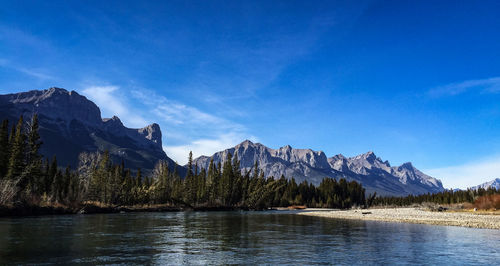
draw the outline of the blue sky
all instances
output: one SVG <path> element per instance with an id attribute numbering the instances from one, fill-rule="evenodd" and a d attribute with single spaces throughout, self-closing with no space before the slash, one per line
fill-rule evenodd
<path id="1" fill-rule="evenodd" d="M 379 156 L 395 165 L 410 161 L 425 172 L 443 180 L 445 187 L 468 187 L 500 176 L 500 11 L 500 1 L 261 1 L 81 1 L 2 1 L 0 8 L 0 94 L 55 86 L 77 91 L 98 103 L 105 118 L 117 114 L 128 127 L 142 127 L 154 121 L 161 125 L 166 154 L 183 164 L 190 149 L 195 156 L 208 155 L 248 139 L 276 148 L 289 144 L 293 147 L 323 150 L 329 157 L 339 153 L 351 156 L 372 150 Z"/>

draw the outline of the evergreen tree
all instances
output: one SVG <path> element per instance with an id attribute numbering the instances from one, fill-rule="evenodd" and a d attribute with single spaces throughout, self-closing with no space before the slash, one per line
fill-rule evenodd
<path id="1" fill-rule="evenodd" d="M 136 176 L 136 187 L 142 187 L 142 181 L 143 181 L 141 169 L 139 168 L 138 168 Z"/>
<path id="2" fill-rule="evenodd" d="M 217 171 L 214 162 L 213 158 L 211 158 L 208 169 L 207 176 L 208 196 L 209 203 L 212 205 L 214 204 L 217 198 L 217 195 L 219 183 Z"/>
<path id="3" fill-rule="evenodd" d="M 47 173 L 45 183 L 45 192 L 49 193 L 51 191 L 55 176 L 56 176 L 58 167 L 57 160 L 56 156 L 54 155 L 51 163 L 47 171 Z"/>
<path id="4" fill-rule="evenodd" d="M 242 191 L 242 179 L 240 167 L 240 160 L 239 162 L 237 151 L 235 151 L 232 164 L 232 171 L 233 175 L 231 181 L 232 187 L 231 185 L 231 190 L 230 205 L 234 205 L 239 202 L 241 201 Z"/>
<path id="5" fill-rule="evenodd" d="M 34 114 L 31 122 L 27 138 L 28 139 L 27 143 L 28 145 L 27 160 L 28 174 L 30 187 L 37 193 L 42 192 L 40 191 L 43 186 L 42 163 L 42 157 L 39 153 L 39 150 L 42 144 L 39 133 L 39 129 L 38 118 L 36 114 Z"/>
<path id="6" fill-rule="evenodd" d="M 196 186 L 196 177 L 193 171 L 192 152 L 190 151 L 188 159 L 188 167 L 185 179 L 184 178 L 184 183 L 185 191 L 184 200 L 189 204 L 194 204 L 196 201 L 196 196 L 197 190 L 195 186 Z"/>
<path id="7" fill-rule="evenodd" d="M 232 193 L 233 187 L 234 175 L 232 165 L 232 157 L 231 153 L 228 152 L 223 166 L 220 183 L 219 189 L 223 204 L 226 206 L 230 205 Z"/>
<path id="8" fill-rule="evenodd" d="M 13 179 L 14 178 L 20 177 L 24 170 L 26 165 L 25 159 L 26 143 L 26 137 L 23 131 L 23 117 L 21 116 L 17 124 L 13 137 L 11 137 L 11 149 L 10 154 L 9 165 L 7 174 L 7 178 Z"/>
<path id="9" fill-rule="evenodd" d="M 62 201 L 64 197 L 63 193 L 64 189 L 64 185 L 63 174 L 62 175 L 61 171 L 57 170 L 55 175 L 53 179 L 52 188 L 52 193 L 53 199 L 57 202 L 62 202 Z"/>
<path id="10" fill-rule="evenodd" d="M 10 151 L 9 142 L 9 135 L 8 120 L 3 120 L 2 125 L 0 129 L 0 180 L 6 176 L 9 163 L 9 149 Z"/>

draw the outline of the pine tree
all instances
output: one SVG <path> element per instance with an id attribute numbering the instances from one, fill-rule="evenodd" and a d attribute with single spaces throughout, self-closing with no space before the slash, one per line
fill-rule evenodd
<path id="1" fill-rule="evenodd" d="M 42 172 L 42 157 L 39 153 L 39 150 L 42 144 L 38 131 L 39 129 L 38 118 L 35 113 L 33 116 L 28 134 L 28 143 L 27 163 L 28 169 L 29 183 L 35 192 L 40 192 L 42 185 L 43 181 Z"/>
<path id="2" fill-rule="evenodd" d="M 11 132 L 10 132 L 8 141 L 9 143 L 9 150 L 10 152 L 13 143 L 16 131 L 16 125 L 13 124 L 11 128 Z M 10 157 L 9 158 L 10 160 Z"/>
<path id="3" fill-rule="evenodd" d="M 192 152 L 190 151 L 188 159 L 188 167 L 185 179 L 184 178 L 185 192 L 184 199 L 187 203 L 192 204 L 194 204 L 196 200 L 196 187 L 195 189 L 196 183 L 195 176 L 193 172 Z"/>
<path id="4" fill-rule="evenodd" d="M 231 182 L 232 184 L 231 189 L 231 193 L 230 204 L 233 205 L 241 201 L 242 193 L 242 183 L 243 183 L 241 174 L 240 165 L 240 161 L 239 161 L 237 152 L 235 151 L 233 160 L 232 165 L 232 170 L 233 176 Z"/>
<path id="5" fill-rule="evenodd" d="M 54 199 L 58 202 L 61 202 L 63 198 L 63 189 L 64 191 L 63 185 L 64 187 L 63 174 L 62 175 L 61 171 L 56 171 L 56 173 L 54 176 L 52 186 L 52 195 Z"/>
<path id="6" fill-rule="evenodd" d="M 193 176 L 193 158 L 192 151 L 189 152 L 188 161 L 188 167 L 186 175 L 186 179 Z"/>
<path id="7" fill-rule="evenodd" d="M 136 176 L 136 187 L 142 187 L 142 175 L 141 170 L 142 169 L 138 168 Z"/>
<path id="8" fill-rule="evenodd" d="M 99 189 L 101 193 L 100 194 L 99 201 L 103 202 L 104 203 L 109 203 L 110 196 L 111 166 L 111 160 L 109 155 L 109 151 L 106 150 L 103 155 L 97 172 L 97 178 L 99 186 L 98 189 Z"/>
<path id="9" fill-rule="evenodd" d="M 70 166 L 67 166 L 65 170 L 64 176 L 62 180 L 62 198 L 67 199 L 70 190 L 71 180 L 71 171 Z"/>
<path id="10" fill-rule="evenodd" d="M 69 175 L 69 179 L 68 183 L 67 194 L 66 198 L 68 202 L 68 203 L 73 204 L 79 201 L 80 197 L 81 187 L 80 189 L 80 184 L 78 176 L 78 174 L 72 173 L 70 171 Z"/>
<path id="11" fill-rule="evenodd" d="M 220 183 L 220 191 L 222 199 L 224 205 L 227 206 L 230 204 L 231 200 L 233 185 L 234 175 L 232 165 L 232 155 L 229 153 L 227 153 L 227 156 L 223 166 Z"/>
<path id="12" fill-rule="evenodd" d="M 219 182 L 216 169 L 213 158 L 211 158 L 208 169 L 207 176 L 208 196 L 209 204 L 212 205 L 214 204 L 217 198 L 217 193 Z"/>
<path id="13" fill-rule="evenodd" d="M 6 176 L 9 163 L 9 135 L 8 120 L 4 120 L 0 129 L 0 180 Z"/>
<path id="14" fill-rule="evenodd" d="M 26 165 L 25 161 L 26 141 L 26 137 L 23 131 L 23 117 L 21 116 L 17 124 L 13 137 L 11 137 L 11 148 L 7 178 L 13 179 L 14 178 L 20 177 L 24 170 Z"/>
<path id="15" fill-rule="evenodd" d="M 50 164 L 49 160 L 46 157 L 43 169 L 44 170 L 43 172 L 42 189 L 41 193 L 43 194 L 44 193 L 48 194 L 50 190 L 51 181 L 49 180 Z"/>

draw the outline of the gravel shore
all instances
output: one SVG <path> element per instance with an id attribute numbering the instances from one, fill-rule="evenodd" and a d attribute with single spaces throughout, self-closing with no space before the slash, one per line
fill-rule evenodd
<path id="1" fill-rule="evenodd" d="M 434 212 L 416 208 L 388 208 L 384 209 L 350 210 L 340 210 L 316 211 L 318 210 L 304 211 L 297 214 L 302 215 L 325 217 L 341 219 L 364 220 L 394 222 L 396 222 L 439 225 L 468 227 L 476 228 L 500 229 L 500 215 L 489 215 L 464 212 Z"/>

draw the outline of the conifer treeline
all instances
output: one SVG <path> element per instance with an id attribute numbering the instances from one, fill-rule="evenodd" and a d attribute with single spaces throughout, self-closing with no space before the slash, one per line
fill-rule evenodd
<path id="1" fill-rule="evenodd" d="M 409 195 L 405 197 L 378 197 L 374 199 L 372 205 L 387 206 L 391 205 L 402 206 L 406 206 L 414 204 L 430 203 L 443 204 L 468 203 L 472 203 L 476 201 L 479 197 L 490 195 L 500 194 L 500 191 L 494 188 L 490 188 L 486 189 L 480 188 L 476 190 L 469 189 L 467 190 L 460 190 L 456 191 L 450 190 L 446 190 L 442 192 L 431 194 L 429 193 L 415 196 L 413 195 Z"/>
<path id="2" fill-rule="evenodd" d="M 239 167 L 240 161 L 229 153 L 223 163 L 215 164 L 212 159 L 207 169 L 200 169 L 192 164 L 192 153 L 190 153 L 186 177 L 181 179 L 176 170 L 170 171 L 166 162 L 161 161 L 156 165 L 150 177 L 142 177 L 140 169 L 134 176 L 123 164 L 114 165 L 109 158 L 109 154 L 105 152 L 102 156 L 94 154 L 93 166 L 86 168 L 84 176 L 90 176 L 85 199 L 107 204 L 122 205 L 147 204 L 162 204 L 183 205 L 193 207 L 233 207 L 253 209 L 261 209 L 273 206 L 305 205 L 316 207 L 349 208 L 354 205 L 365 206 L 365 191 L 360 184 L 342 179 L 338 182 L 334 179 L 325 178 L 321 184 L 317 187 L 304 181 L 298 185 L 294 179 L 288 180 L 282 175 L 278 180 L 273 177 L 265 178 L 263 171 L 259 170 L 257 163 L 250 171 L 242 174 Z"/>
<path id="3" fill-rule="evenodd" d="M 42 143 L 38 131 L 38 120 L 35 114 L 30 122 L 25 124 L 22 116 L 9 133 L 9 125 L 7 120 L 3 121 L 0 136 L 0 204 L 10 204 L 17 203 L 37 205 L 44 204 L 60 204 L 70 206 L 75 206 L 88 201 L 114 205 L 157 204 L 171 204 L 177 206 L 208 207 L 233 207 L 255 209 L 261 209 L 273 206 L 306 205 L 312 207 L 349 208 L 353 206 L 366 206 L 365 190 L 358 182 L 325 178 L 318 187 L 305 181 L 297 185 L 294 179 L 288 180 L 283 176 L 277 179 L 273 177 L 265 178 L 257 163 L 248 171 L 242 173 L 237 156 L 227 155 L 223 163 L 210 162 L 208 169 L 202 169 L 192 164 L 192 153 L 189 154 L 189 162 L 186 176 L 181 178 L 176 169 L 171 171 L 166 162 L 160 161 L 149 176 L 143 177 L 140 169 L 132 173 L 131 169 L 126 169 L 124 163 L 113 164 L 108 153 L 84 153 L 80 155 L 78 168 L 75 172 L 68 167 L 63 171 L 58 167 L 56 158 L 44 162 L 38 151 Z"/>
<path id="4" fill-rule="evenodd" d="M 43 163 L 43 157 L 39 154 L 39 150 L 42 144 L 38 130 L 39 126 L 36 113 L 29 122 L 25 123 L 22 115 L 17 123 L 11 127 L 9 134 L 9 120 L 4 120 L 0 129 L 0 204 L 25 203 L 57 202 L 63 204 L 68 204 L 76 202 L 79 198 L 80 189 L 78 176 L 67 167 L 63 173 L 57 166 L 57 162 L 55 156 L 52 161 L 46 160 Z"/>

